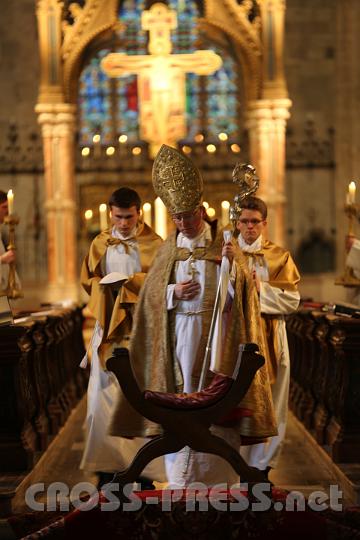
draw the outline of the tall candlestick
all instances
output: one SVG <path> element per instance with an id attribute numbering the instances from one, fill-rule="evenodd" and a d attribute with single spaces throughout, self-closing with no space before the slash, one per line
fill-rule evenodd
<path id="1" fill-rule="evenodd" d="M 14 212 L 14 195 L 12 189 L 10 189 L 7 194 L 8 210 L 9 215 L 12 215 Z"/>
<path id="2" fill-rule="evenodd" d="M 351 181 L 349 184 L 348 189 L 349 199 L 348 197 L 349 203 L 349 204 L 353 204 L 355 203 L 356 185 L 354 181 Z"/>
<path id="3" fill-rule="evenodd" d="M 167 234 L 167 211 L 165 206 L 161 199 L 158 196 L 155 200 L 155 232 L 164 239 L 166 238 Z"/>
<path id="4" fill-rule="evenodd" d="M 8 283 L 6 288 L 3 292 L 9 298 L 15 299 L 23 296 L 17 276 L 16 271 L 16 261 L 12 261 L 9 265 Z M 16 251 L 15 240 L 15 228 L 19 221 L 18 217 L 14 215 L 9 213 L 4 219 L 4 223 L 9 226 L 9 242 L 7 246 L 7 250 Z M 13 211 L 13 208 L 10 209 Z"/>
<path id="5" fill-rule="evenodd" d="M 107 213 L 107 205 L 104 203 L 103 203 L 99 205 L 100 225 L 100 230 L 103 231 L 107 229 L 108 228 Z"/>
<path id="6" fill-rule="evenodd" d="M 151 206 L 151 204 L 147 202 L 143 204 L 143 215 L 144 221 L 147 225 L 151 227 L 152 223 Z"/>

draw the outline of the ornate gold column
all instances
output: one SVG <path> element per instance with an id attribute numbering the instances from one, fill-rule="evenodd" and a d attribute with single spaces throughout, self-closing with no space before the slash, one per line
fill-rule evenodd
<path id="1" fill-rule="evenodd" d="M 61 50 L 62 34 L 61 22 L 62 18 L 63 2 L 59 0 L 38 0 L 36 11 L 38 26 L 41 71 L 40 76 L 40 84 L 38 102 L 56 103 L 64 101 L 62 82 Z"/>
<path id="2" fill-rule="evenodd" d="M 63 2 L 59 0 L 39 0 L 37 4 L 37 13 L 41 66 L 40 88 L 38 102 L 35 108 L 42 131 L 44 153 L 45 205 L 47 226 L 48 280 L 49 289 L 46 296 L 48 300 L 54 301 L 65 298 L 78 299 L 78 279 L 76 265 L 77 261 L 74 166 L 74 136 L 75 106 L 64 101 L 61 47 L 62 39 L 62 18 Z"/>
<path id="3" fill-rule="evenodd" d="M 263 58 L 261 98 L 248 102 L 247 125 L 249 131 L 250 153 L 250 160 L 255 166 L 261 181 L 260 185 L 259 194 L 267 203 L 269 212 L 269 237 L 277 243 L 284 246 L 284 206 L 286 202 L 285 189 L 285 144 L 286 122 L 290 115 L 291 102 L 288 96 L 283 66 L 283 45 L 285 0 L 264 0 L 259 4 L 261 9 Z"/>
<path id="4" fill-rule="evenodd" d="M 45 183 L 47 223 L 48 271 L 49 295 L 51 300 L 70 298 L 76 300 L 78 296 L 78 280 L 76 264 L 77 258 L 76 231 L 76 217 L 74 167 L 74 135 L 75 109 L 73 105 L 62 103 L 56 104 L 38 104 L 35 109 L 39 116 L 38 120 L 42 127 L 44 151 Z"/>

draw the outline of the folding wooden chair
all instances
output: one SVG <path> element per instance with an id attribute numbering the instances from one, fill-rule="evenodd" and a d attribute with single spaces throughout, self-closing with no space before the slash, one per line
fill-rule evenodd
<path id="1" fill-rule="evenodd" d="M 210 428 L 212 424 L 220 423 L 239 403 L 245 395 L 257 371 L 264 363 L 264 358 L 259 354 L 257 344 L 248 344 L 240 347 L 233 378 L 216 374 L 210 385 L 200 392 L 189 394 L 176 394 L 147 391 L 142 392 L 139 388 L 131 367 L 128 350 L 123 348 L 114 350 L 114 356 L 107 361 L 107 369 L 113 371 L 117 378 L 124 394 L 136 411 L 150 420 L 161 425 L 164 433 L 153 438 L 138 451 L 129 467 L 115 475 L 113 481 L 121 486 L 135 481 L 149 462 L 162 455 L 179 451 L 186 446 L 196 451 L 215 454 L 227 460 L 243 480 L 252 484 L 258 482 L 267 482 L 263 472 L 247 465 L 237 450 L 220 437 L 211 433 Z M 241 416 L 249 416 L 251 411 L 240 409 Z"/>

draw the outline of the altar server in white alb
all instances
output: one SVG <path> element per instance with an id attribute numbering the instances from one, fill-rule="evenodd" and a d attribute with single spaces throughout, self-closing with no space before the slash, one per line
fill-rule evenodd
<path id="1" fill-rule="evenodd" d="M 348 235 L 346 238 L 346 248 L 347 254 L 346 265 L 352 269 L 353 276 L 359 280 L 360 280 L 360 240 L 353 235 Z M 348 300 L 352 303 L 356 305 L 360 305 L 360 286 L 355 286 L 349 291 Z"/>
<path id="2" fill-rule="evenodd" d="M 87 434 L 85 448 L 80 468 L 99 473 L 99 486 L 112 478 L 113 473 L 123 469 L 130 463 L 138 450 L 146 441 L 141 438 L 127 439 L 109 436 L 107 431 L 120 390 L 117 380 L 113 373 L 106 370 L 105 361 L 112 356 L 113 348 L 128 345 L 131 332 L 133 312 L 138 296 L 146 275 L 163 240 L 149 227 L 140 218 L 140 198 L 137 192 L 127 187 L 122 187 L 112 194 L 109 201 L 112 225 L 109 229 L 102 232 L 93 240 L 82 267 L 81 280 L 83 287 L 90 296 L 88 307 L 96 321 L 95 327 L 91 342 L 92 355 L 90 376 L 87 395 L 88 399 L 86 425 Z M 152 462 L 144 472 L 155 478 L 156 463 Z M 86 367 L 87 360 L 85 356 L 81 366 Z"/>
<path id="3" fill-rule="evenodd" d="M 241 453 L 249 465 L 254 466 L 268 473 L 272 468 L 276 467 L 286 430 L 290 376 L 290 361 L 284 316 L 297 310 L 300 298 L 297 286 L 300 276 L 295 264 L 289 252 L 264 238 L 263 234 L 266 230 L 267 207 L 263 200 L 256 197 L 249 197 L 241 203 L 241 212 L 237 225 L 238 236 L 237 241 L 238 246 L 247 257 L 249 269 L 255 282 L 259 296 L 261 313 L 261 322 L 266 345 L 266 361 L 268 369 L 274 406 L 278 428 L 278 435 L 270 438 L 265 443 L 255 444 L 241 449 Z"/>

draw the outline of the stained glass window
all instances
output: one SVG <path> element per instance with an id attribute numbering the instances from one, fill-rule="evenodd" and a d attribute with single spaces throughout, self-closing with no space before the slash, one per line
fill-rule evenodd
<path id="1" fill-rule="evenodd" d="M 80 141 L 81 145 L 91 145 L 94 134 L 101 133 L 104 138 L 111 140 L 111 131 L 112 119 L 110 103 L 111 103 L 111 85 L 109 79 L 100 69 L 100 60 L 110 51 L 104 50 L 90 60 L 90 62 L 83 71 L 80 79 L 79 92 L 79 106 L 81 133 L 80 134 Z"/>
<path id="2" fill-rule="evenodd" d="M 117 129 L 117 134 L 126 134 L 130 142 L 139 140 L 138 105 L 137 78 L 135 74 L 125 77 L 116 78 L 116 107 Z M 119 18 L 125 26 L 125 30 L 120 33 L 121 39 L 124 43 L 124 47 L 118 47 L 115 51 L 125 53 L 128 55 L 143 54 L 147 54 L 147 33 L 141 29 L 141 13 L 145 8 L 145 4 L 144 0 L 125 0 L 121 5 L 119 11 Z"/>
<path id="3" fill-rule="evenodd" d="M 135 75 L 110 79 L 100 70 L 100 61 L 110 50 L 99 51 L 81 73 L 79 93 L 80 128 L 80 145 L 91 145 L 93 134 L 100 133 L 103 144 L 111 144 L 119 134 L 126 134 L 129 140 L 139 140 L 137 79 Z M 197 133 L 205 132 L 208 139 L 215 138 L 224 130 L 229 136 L 237 134 L 237 90 L 234 61 L 221 50 L 216 47 L 210 46 L 223 58 L 223 66 L 211 76 L 203 77 L 190 73 L 186 75 L 186 113 L 187 135 L 185 140 L 192 141 Z M 209 44 L 204 44 L 199 35 L 197 23 L 200 14 L 196 2 L 187 0 L 168 0 L 169 7 L 177 12 L 178 28 L 172 32 L 172 53 L 190 53 L 200 48 L 209 48 Z M 114 50 L 130 55 L 147 54 L 147 32 L 141 29 L 141 14 L 145 7 L 145 0 L 126 0 L 120 3 L 119 18 L 125 27 L 119 34 L 121 45 Z"/>
<path id="4" fill-rule="evenodd" d="M 237 88 L 235 80 L 234 61 L 229 57 L 223 56 L 223 66 L 211 76 L 207 77 L 207 121 L 208 137 L 216 137 L 220 132 L 225 132 L 230 136 L 236 135 L 237 129 Z M 220 51 L 215 51 L 220 54 Z"/>

